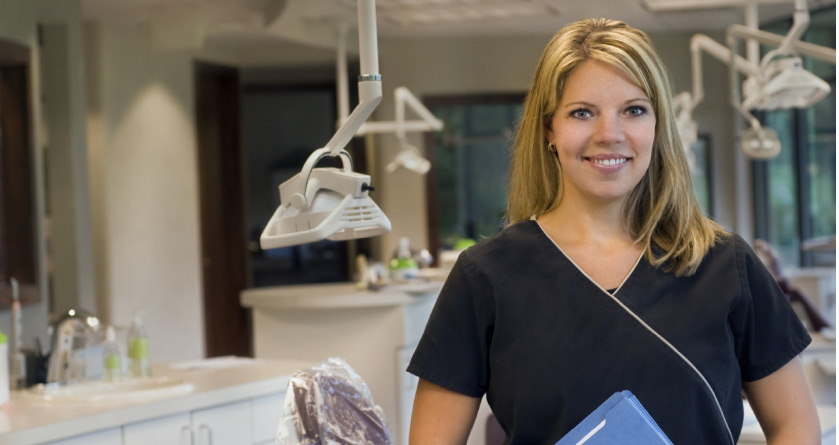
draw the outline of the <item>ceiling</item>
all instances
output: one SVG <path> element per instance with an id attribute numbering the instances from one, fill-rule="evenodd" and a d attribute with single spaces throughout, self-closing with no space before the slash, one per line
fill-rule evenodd
<path id="1" fill-rule="evenodd" d="M 622 20 L 649 33 L 680 31 L 723 31 L 729 24 L 744 23 L 744 0 L 377 0 L 378 38 L 478 37 L 516 35 L 551 35 L 564 24 L 584 18 L 605 16 Z M 148 26 L 153 39 L 163 47 L 196 47 L 210 45 L 222 48 L 276 49 L 281 45 L 285 51 L 305 52 L 307 48 L 324 51 L 335 46 L 337 29 L 344 25 L 352 28 L 356 23 L 355 0 L 82 0 L 85 17 L 93 20 L 126 25 Z M 792 15 L 794 0 L 758 0 L 759 21 L 764 23 Z M 809 0 L 808 5 L 813 9 L 834 5 L 836 0 Z"/>

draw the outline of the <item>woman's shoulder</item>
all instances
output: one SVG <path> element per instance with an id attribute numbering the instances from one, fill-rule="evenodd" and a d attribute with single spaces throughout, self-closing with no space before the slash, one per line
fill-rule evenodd
<path id="1" fill-rule="evenodd" d="M 718 236 L 714 244 L 709 251 L 710 254 L 728 256 L 732 258 L 742 259 L 742 258 L 753 254 L 753 250 L 750 244 L 740 235 L 734 232 L 727 232 Z"/>
<path id="2" fill-rule="evenodd" d="M 546 237 L 535 221 L 528 220 L 508 225 L 496 234 L 483 239 L 463 252 L 463 254 L 468 261 L 477 265 L 490 266 L 502 265 L 511 261 L 521 261 L 523 257 L 532 256 L 545 248 Z"/>

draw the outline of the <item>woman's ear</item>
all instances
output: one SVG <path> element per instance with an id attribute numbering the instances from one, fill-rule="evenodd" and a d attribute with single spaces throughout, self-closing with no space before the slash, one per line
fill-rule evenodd
<path id="1" fill-rule="evenodd" d="M 548 143 L 553 143 L 554 138 L 555 136 L 552 127 L 552 116 L 546 116 L 543 120 L 543 130 L 546 137 Z"/>

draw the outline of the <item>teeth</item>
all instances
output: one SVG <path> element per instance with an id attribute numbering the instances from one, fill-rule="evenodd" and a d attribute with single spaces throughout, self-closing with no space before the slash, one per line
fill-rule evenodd
<path id="1" fill-rule="evenodd" d="M 592 159 L 591 161 L 597 164 L 605 166 L 612 166 L 616 165 L 621 164 L 627 161 L 627 159 L 625 158 L 621 158 L 619 159 Z"/>

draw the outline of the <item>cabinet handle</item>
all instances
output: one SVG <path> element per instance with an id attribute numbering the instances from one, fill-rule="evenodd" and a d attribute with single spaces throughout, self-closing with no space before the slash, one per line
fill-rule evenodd
<path id="1" fill-rule="evenodd" d="M 213 444 L 212 433 L 211 428 L 205 424 L 201 424 L 199 427 L 199 440 L 200 438 L 200 433 L 202 430 L 206 430 L 208 439 L 207 445 L 211 445 Z"/>
<path id="2" fill-rule="evenodd" d="M 190 426 L 183 426 L 180 431 L 180 443 L 184 444 L 183 443 L 183 434 L 186 430 L 189 434 L 189 443 L 190 445 L 194 445 L 195 443 L 194 432 Z"/>

